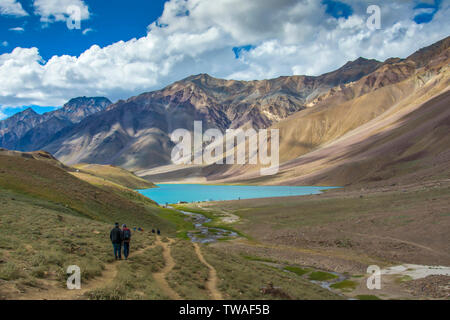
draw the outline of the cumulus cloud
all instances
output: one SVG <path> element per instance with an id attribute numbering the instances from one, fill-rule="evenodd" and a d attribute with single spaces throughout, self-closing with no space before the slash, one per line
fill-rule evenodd
<path id="1" fill-rule="evenodd" d="M 49 23 L 60 21 L 65 21 L 71 14 L 72 10 L 70 10 L 71 7 L 75 7 L 79 9 L 80 17 L 81 20 L 89 19 L 90 15 L 89 9 L 87 5 L 81 0 L 34 0 L 33 6 L 35 10 L 35 14 L 40 16 L 40 19 L 42 22 Z"/>
<path id="2" fill-rule="evenodd" d="M 6 15 L 19 17 L 28 16 L 28 14 L 23 8 L 21 4 L 21 3 L 16 0 L 0 0 L 0 14 L 2 15 Z"/>
<path id="3" fill-rule="evenodd" d="M 83 95 L 104 95 L 113 100 L 156 89 L 190 75 L 206 72 L 217 77 L 248 80 L 269 78 L 283 75 L 302 74 L 317 75 L 334 69 L 361 56 L 383 60 L 392 56 L 405 57 L 421 47 L 428 45 L 449 35 L 450 27 L 447 21 L 450 11 L 449 6 L 441 6 L 430 23 L 418 24 L 413 20 L 416 14 L 414 1 L 379 1 L 382 14 L 382 30 L 372 30 L 367 27 L 367 6 L 377 1 L 341 0 L 352 8 L 352 14 L 347 17 L 329 13 L 331 9 L 322 2 L 314 0 L 255 0 L 251 1 L 231 0 L 172 0 L 166 3 L 161 17 L 149 26 L 146 37 L 118 42 L 106 47 L 93 46 L 77 57 L 65 55 L 52 57 L 49 61 L 43 61 L 37 48 L 15 48 L 12 52 L 0 55 L 0 104 L 15 106 L 27 104 L 46 105 L 60 105 L 71 97 Z M 237 59 L 232 49 L 237 47 L 245 47 L 249 50 L 241 50 Z"/>

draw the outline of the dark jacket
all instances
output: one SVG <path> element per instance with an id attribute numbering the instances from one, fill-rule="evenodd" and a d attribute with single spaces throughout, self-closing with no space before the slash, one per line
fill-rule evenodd
<path id="1" fill-rule="evenodd" d="M 112 229 L 110 233 L 110 238 L 112 242 L 113 243 L 118 244 L 122 243 L 123 239 L 123 234 L 122 230 L 118 227 L 116 227 Z"/>
<path id="2" fill-rule="evenodd" d="M 124 227 L 122 232 L 123 236 L 123 240 L 125 243 L 129 243 L 131 239 L 131 231 L 130 229 L 125 227 L 125 229 Z M 129 239 L 125 239 L 125 232 L 128 231 L 129 233 Z"/>

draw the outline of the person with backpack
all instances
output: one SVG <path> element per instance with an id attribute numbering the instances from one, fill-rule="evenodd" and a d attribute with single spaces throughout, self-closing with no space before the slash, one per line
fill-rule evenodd
<path id="1" fill-rule="evenodd" d="M 122 259 L 121 254 L 121 247 L 123 239 L 123 233 L 119 226 L 119 223 L 115 222 L 115 227 L 111 230 L 110 235 L 110 239 L 113 245 L 115 258 L 117 260 L 121 260 Z"/>
<path id="2" fill-rule="evenodd" d="M 127 229 L 126 223 L 122 225 L 123 235 L 123 240 L 124 252 L 125 260 L 127 260 L 129 255 L 130 244 L 131 236 L 131 231 L 128 227 Z"/>

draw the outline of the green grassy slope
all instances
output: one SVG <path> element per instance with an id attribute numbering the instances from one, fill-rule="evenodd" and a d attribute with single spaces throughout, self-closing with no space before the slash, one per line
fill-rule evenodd
<path id="1" fill-rule="evenodd" d="M 131 189 L 143 189 L 156 187 L 153 183 L 141 178 L 126 170 L 118 167 L 109 165 L 89 164 L 78 164 L 73 167 L 83 172 L 88 173 L 94 176 L 108 180 Z"/>
<path id="2" fill-rule="evenodd" d="M 59 295 L 63 290 L 66 278 L 65 270 L 70 265 L 79 265 L 82 273 L 82 284 L 105 275 L 105 268 L 113 262 L 112 248 L 109 239 L 109 233 L 113 222 L 127 223 L 131 227 L 135 226 L 144 228 L 145 232 L 134 232 L 132 252 L 151 245 L 154 238 L 149 230 L 153 227 L 158 227 L 166 234 L 172 234 L 176 229 L 176 225 L 158 216 L 167 214 L 167 210 L 157 207 L 152 201 L 123 186 L 108 182 L 106 186 L 99 187 L 77 178 L 73 174 L 72 170 L 44 153 L 25 153 L 0 151 L 0 235 L 0 299 L 18 298 L 35 299 L 47 298 L 64 299 Z M 137 274 L 139 270 L 145 269 L 145 265 L 137 255 L 127 266 L 120 267 L 117 282 L 121 282 L 119 286 L 114 288 L 114 294 L 106 293 L 100 289 L 89 293 L 85 298 L 162 298 L 157 293 L 158 289 L 151 280 L 144 282 L 136 278 L 147 276 L 152 272 Z M 130 284 L 136 285 L 139 281 L 147 287 L 143 296 L 136 294 Z M 149 251 L 144 253 L 149 260 L 156 260 L 158 253 Z"/>
<path id="3" fill-rule="evenodd" d="M 87 217 L 94 220 L 112 223 L 116 221 L 140 226 L 146 228 L 157 225 L 161 228 L 173 231 L 175 227 L 156 215 L 164 210 L 138 196 L 134 197 L 128 192 L 121 192 L 117 189 L 113 192 L 93 185 L 77 178 L 62 168 L 36 159 L 19 156 L 12 156 L 0 154 L 0 189 L 7 190 L 34 198 L 48 201 L 52 203 L 61 204 L 81 216 Z"/>
<path id="4" fill-rule="evenodd" d="M 62 165 L 54 159 L 45 157 L 45 161 L 32 154 L 10 153 L 0 152 L 0 248 L 0 299 L 169 299 L 153 275 L 163 269 L 167 262 L 150 229 L 156 226 L 162 230 L 164 242 L 166 236 L 174 239 L 177 230 L 179 237 L 184 238 L 186 231 L 194 227 L 180 215 L 155 205 L 151 200 L 144 198 L 132 190 L 114 182 L 88 174 L 82 174 Z M 295 276 L 285 274 L 272 268 L 251 263 L 237 255 L 202 246 L 205 257 L 217 270 L 219 289 L 225 298 L 240 299 L 298 299 L 302 298 L 333 299 L 337 296 Z M 207 299 L 211 296 L 206 285 L 209 275 L 208 269 L 200 260 L 191 243 L 184 239 L 171 240 L 171 255 L 176 266 L 165 276 L 170 286 L 184 299 Z M 132 226 L 142 226 L 146 231 L 133 233 L 131 257 L 128 261 L 114 262 L 109 232 L 115 220 Z M 81 269 L 83 287 L 86 291 L 78 296 L 65 289 L 66 270 L 69 265 L 78 265 Z M 260 289 L 271 281 L 282 289 L 282 295 L 262 293 Z"/>
<path id="5" fill-rule="evenodd" d="M 105 271 L 108 266 L 114 268 L 113 261 L 112 247 L 109 239 L 110 223 L 94 220 L 81 216 L 63 205 L 9 191 L 1 190 L 0 195 L 0 270 L 0 299 L 68 299 L 64 295 L 69 294 L 65 288 L 66 276 L 65 271 L 69 265 L 76 265 L 81 268 L 82 286 L 88 285 L 100 276 L 105 277 Z M 151 245 L 155 238 L 146 230 L 145 232 L 135 232 L 133 236 L 131 264 L 120 265 L 114 293 L 103 291 L 103 286 L 107 287 L 109 283 L 100 283 L 99 289 L 88 293 L 86 298 L 107 299 L 140 298 L 135 292 L 138 284 L 146 285 L 146 298 L 158 298 L 157 293 L 158 289 L 150 278 L 144 281 L 140 278 L 136 279 L 137 274 L 149 264 L 140 261 L 143 257 L 132 255 L 138 250 Z M 153 261 L 158 257 L 157 252 L 144 252 L 148 260 Z M 149 276 L 145 272 L 140 277 Z"/>

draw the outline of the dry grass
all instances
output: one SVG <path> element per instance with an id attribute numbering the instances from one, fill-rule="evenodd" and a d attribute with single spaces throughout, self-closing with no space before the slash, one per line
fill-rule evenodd
<path id="1" fill-rule="evenodd" d="M 207 267 L 201 263 L 195 253 L 193 245 L 189 241 L 183 240 L 179 240 L 171 246 L 172 256 L 176 264 L 175 266 L 168 276 L 168 281 L 175 291 L 179 293 L 182 298 L 190 300 L 207 299 L 209 298 L 205 285 L 208 278 L 209 271 Z"/>
<path id="2" fill-rule="evenodd" d="M 119 167 L 114 166 L 110 165 L 88 164 L 79 164 L 72 167 L 81 171 L 80 173 L 86 173 L 103 180 L 110 181 L 117 185 L 132 189 L 144 189 L 156 187 L 153 183 L 139 177 L 130 172 Z"/>
<path id="3" fill-rule="evenodd" d="M 161 247 L 155 247 L 146 250 L 138 255 L 133 255 L 133 248 L 130 257 L 128 261 L 121 261 L 118 270 L 117 276 L 112 283 L 103 288 L 95 289 L 85 294 L 87 298 L 93 300 L 151 300 L 168 299 L 160 289 L 153 278 L 153 273 L 158 272 L 164 265 Z"/>
<path id="4" fill-rule="evenodd" d="M 104 186 L 100 188 L 72 176 L 65 167 L 50 159 L 44 161 L 14 153 L 6 155 L 3 152 L 0 156 L 0 230 L 0 281 L 0 297 L 6 298 L 26 296 L 37 290 L 64 288 L 67 276 L 65 272 L 69 265 L 78 265 L 81 269 L 82 283 L 102 275 L 107 264 L 111 264 L 113 260 L 113 252 L 109 237 L 109 233 L 115 221 L 126 223 L 130 227 L 142 227 L 145 232 L 133 232 L 132 252 L 150 246 L 155 240 L 150 232 L 151 228 L 157 226 L 168 235 L 175 231 L 175 225 L 157 216 L 165 211 L 133 191 L 122 186 Z M 150 259 L 136 263 L 132 260 L 120 267 L 118 283 L 122 284 L 113 288 L 106 288 L 110 297 L 135 298 L 131 293 L 134 289 L 126 283 L 132 283 L 143 274 L 150 275 L 157 266 L 152 266 Z M 157 293 L 144 290 L 142 297 L 158 297 Z M 149 250 L 151 258 L 160 256 L 160 252 Z M 100 298 L 102 294 L 94 295 L 90 298 Z M 40 295 L 31 295 L 36 299 Z M 145 282 L 141 279 L 135 282 Z M 135 267 L 129 267 L 134 263 Z"/>
<path id="5" fill-rule="evenodd" d="M 174 231 L 176 227 L 156 216 L 164 210 L 154 205 L 147 199 L 130 190 L 124 190 L 117 188 L 100 188 L 75 177 L 62 168 L 39 160 L 13 156 L 0 155 L 0 188 L 53 203 L 61 204 L 69 209 L 71 213 L 98 221 L 102 221 L 111 223 L 115 221 L 125 222 L 146 228 L 157 225 L 168 231 Z"/>
<path id="6" fill-rule="evenodd" d="M 367 258 L 371 257 L 380 262 L 404 262 L 424 264 L 446 264 L 450 263 L 448 254 L 450 239 L 447 231 L 450 225 L 450 217 L 448 213 L 449 183 L 438 182 L 434 184 L 387 187 L 371 190 L 335 190 L 322 195 L 271 199 L 246 200 L 214 203 L 204 208 L 213 212 L 227 211 L 240 216 L 241 221 L 233 226 L 251 237 L 253 241 L 272 246 L 284 246 L 288 249 L 319 252 L 329 256 L 332 251 L 344 259 L 357 259 L 363 264 L 370 262 Z M 322 266 L 326 271 L 331 265 Z"/>
<path id="7" fill-rule="evenodd" d="M 257 261 L 250 261 L 237 255 L 210 247 L 203 247 L 204 255 L 208 262 L 217 270 L 217 274 L 220 280 L 219 285 L 219 289 L 223 294 L 224 298 L 236 300 L 243 299 L 286 299 L 286 295 L 295 300 L 322 299 L 340 299 L 337 295 L 320 287 L 310 283 L 306 280 L 294 274 L 262 264 Z M 271 283 L 277 290 L 275 295 L 268 293 L 264 294 L 263 289 L 270 286 Z"/>

